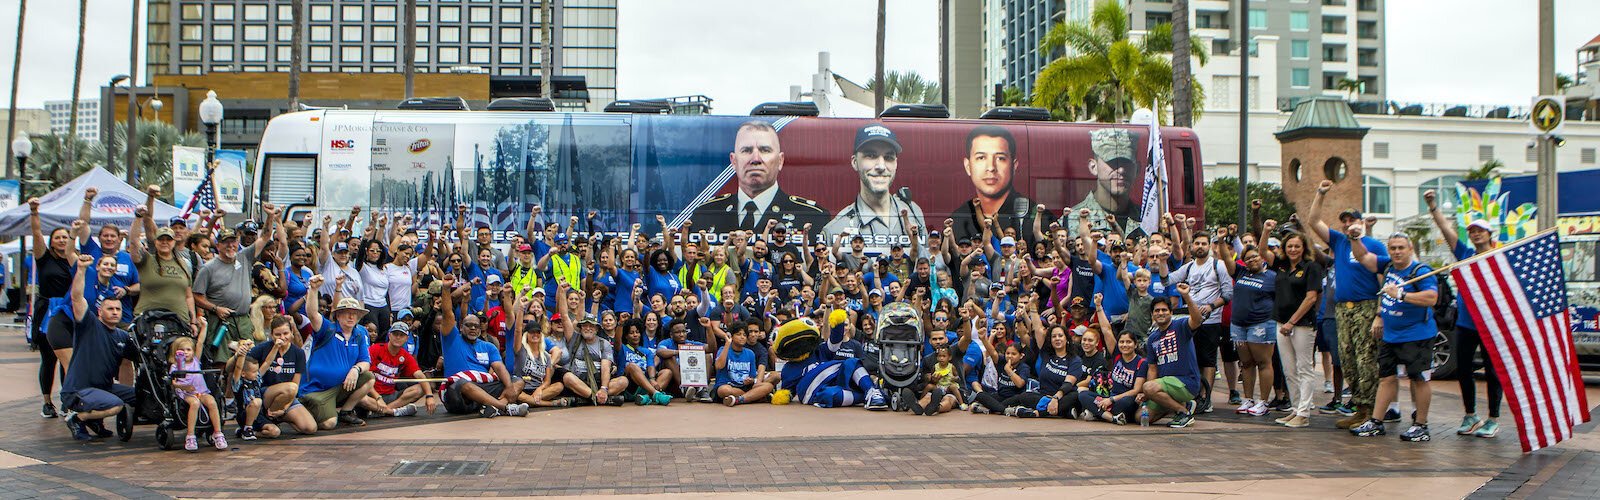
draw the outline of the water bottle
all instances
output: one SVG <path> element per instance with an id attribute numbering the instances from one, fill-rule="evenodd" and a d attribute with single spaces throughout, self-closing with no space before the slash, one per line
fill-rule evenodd
<path id="1" fill-rule="evenodd" d="M 1141 427 L 1149 427 L 1150 423 L 1150 413 L 1148 408 L 1141 408 L 1139 419 L 1139 423 Z"/>

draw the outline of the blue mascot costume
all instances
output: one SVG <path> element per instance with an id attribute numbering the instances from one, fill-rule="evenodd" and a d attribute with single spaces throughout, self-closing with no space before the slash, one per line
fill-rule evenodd
<path id="1" fill-rule="evenodd" d="M 857 358 L 839 358 L 836 354 L 845 339 L 845 330 L 848 316 L 844 310 L 833 310 L 828 319 L 830 332 L 825 342 L 813 321 L 807 318 L 795 319 L 778 328 L 774 345 L 775 354 L 786 362 L 781 371 L 781 385 L 772 398 L 773 404 L 787 404 L 791 401 L 827 408 L 855 406 L 862 403 L 868 410 L 884 410 L 888 407 L 876 384 Z"/>

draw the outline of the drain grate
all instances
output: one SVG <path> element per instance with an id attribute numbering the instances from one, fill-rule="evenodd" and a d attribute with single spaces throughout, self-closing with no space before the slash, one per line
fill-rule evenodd
<path id="1" fill-rule="evenodd" d="M 400 461 L 388 474 L 394 476 L 484 476 L 493 462 L 488 461 Z"/>

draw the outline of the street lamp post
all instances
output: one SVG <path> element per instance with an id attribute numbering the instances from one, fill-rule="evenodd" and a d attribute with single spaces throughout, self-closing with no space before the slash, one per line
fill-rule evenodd
<path id="1" fill-rule="evenodd" d="M 114 168 L 114 150 L 112 143 L 114 133 L 114 118 L 109 118 L 103 121 L 102 140 L 105 152 L 105 168 L 109 171 Z M 124 81 L 129 81 L 129 99 L 133 99 L 133 93 L 131 89 L 131 80 L 128 74 L 117 74 L 110 79 L 108 85 L 113 101 L 118 85 Z M 114 108 L 112 103 L 106 103 L 104 110 L 110 116 Z"/>
<path id="2" fill-rule="evenodd" d="M 209 169 L 219 142 L 217 135 L 217 129 L 224 116 L 224 107 L 218 99 L 215 90 L 208 90 L 206 99 L 199 106 L 199 115 L 200 121 L 204 125 L 207 145 L 206 154 L 207 169 Z"/>
<path id="3" fill-rule="evenodd" d="M 32 142 L 25 131 L 17 137 L 10 145 L 18 166 L 18 172 L 25 175 L 27 159 L 31 156 Z M 19 201 L 27 203 L 26 187 L 28 183 L 19 176 Z M 28 246 L 29 237 L 23 237 L 21 245 L 21 255 L 31 255 L 31 250 Z M 22 284 L 26 284 L 31 277 L 26 274 L 30 271 L 25 267 L 23 267 L 24 272 Z M 31 302 L 32 298 L 25 295 L 22 299 Z M 30 287 L 24 286 L 24 291 L 31 291 Z"/>

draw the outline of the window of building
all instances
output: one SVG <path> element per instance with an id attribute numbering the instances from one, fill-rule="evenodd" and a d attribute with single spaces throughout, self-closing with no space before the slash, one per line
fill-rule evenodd
<path id="1" fill-rule="evenodd" d="M 415 39 L 419 43 L 426 43 L 430 41 L 431 35 L 429 28 L 420 26 L 414 30 Z"/>
<path id="2" fill-rule="evenodd" d="M 522 19 L 522 7 L 502 7 L 500 10 L 500 21 L 503 23 L 520 23 Z"/>
<path id="3" fill-rule="evenodd" d="M 1454 212 L 1456 196 L 1455 188 L 1457 183 L 1465 181 L 1465 177 L 1457 175 L 1445 175 L 1427 181 L 1420 184 L 1417 192 L 1418 206 L 1418 213 L 1427 213 L 1427 206 L 1422 194 L 1430 190 L 1437 192 L 1437 199 L 1440 210 L 1444 213 Z"/>
<path id="4" fill-rule="evenodd" d="M 460 22 L 460 7 L 452 6 L 441 6 L 439 9 L 439 21 L 452 23 L 456 22 Z"/>
<path id="5" fill-rule="evenodd" d="M 421 47 L 420 50 L 416 50 L 414 54 L 414 63 L 423 64 L 429 62 L 429 52 L 426 47 Z M 423 68 L 415 68 L 420 72 Z"/>
<path id="6" fill-rule="evenodd" d="M 201 66 L 195 65 L 184 65 L 179 67 L 180 74 L 187 75 L 200 75 L 202 72 Z"/>
<path id="7" fill-rule="evenodd" d="M 1293 68 L 1291 71 L 1291 86 L 1295 88 L 1309 88 L 1310 78 L 1309 68 Z"/>
<path id="8" fill-rule="evenodd" d="M 309 32 L 310 41 L 315 42 L 328 42 L 332 41 L 332 27 L 325 25 L 317 25 L 315 26 L 311 26 Z"/>
<path id="9" fill-rule="evenodd" d="M 382 22 L 392 22 L 396 21 L 396 17 L 397 7 L 393 6 L 374 6 L 372 15 L 373 21 Z"/>
<path id="10" fill-rule="evenodd" d="M 361 46 L 347 46 L 341 48 L 341 62 L 352 63 L 358 63 L 362 61 L 363 51 Z"/>
<path id="11" fill-rule="evenodd" d="M 504 67 L 499 70 L 499 74 L 503 76 L 519 76 L 523 74 L 521 68 L 515 67 Z"/>
<path id="12" fill-rule="evenodd" d="M 250 45 L 243 47 L 243 61 L 248 62 L 266 62 L 267 58 L 267 47 L 258 45 Z"/>
<path id="13" fill-rule="evenodd" d="M 1291 57 L 1295 59 L 1309 59 L 1309 40 L 1291 40 Z"/>
<path id="14" fill-rule="evenodd" d="M 1421 149 L 1421 158 L 1425 160 L 1433 160 L 1437 159 L 1437 144 L 1422 144 Z"/>
<path id="15" fill-rule="evenodd" d="M 211 47 L 212 51 L 211 60 L 217 62 L 229 62 L 233 60 L 234 56 L 233 46 L 229 45 L 215 45 Z"/>
<path id="16" fill-rule="evenodd" d="M 279 5 L 277 9 L 277 20 L 282 21 L 292 21 L 294 18 L 294 13 L 292 5 Z"/>
<path id="17" fill-rule="evenodd" d="M 198 45 L 182 45 L 180 48 L 180 53 L 179 60 L 186 62 L 197 62 L 202 60 L 202 46 Z"/>
<path id="18" fill-rule="evenodd" d="M 492 22 L 492 10 L 488 7 L 471 7 L 469 10 L 470 22 L 479 23 L 485 23 Z"/>
<path id="19" fill-rule="evenodd" d="M 1486 162 L 1494 160 L 1494 145 L 1480 145 L 1478 148 L 1478 162 Z"/>
<path id="20" fill-rule="evenodd" d="M 235 7 L 231 5 L 222 4 L 224 5 L 213 5 L 212 9 L 212 19 L 216 21 L 232 21 L 235 17 Z"/>
<path id="21" fill-rule="evenodd" d="M 332 71 L 332 67 L 324 65 L 314 65 L 309 67 L 309 71 L 315 73 L 326 73 Z"/>
<path id="22" fill-rule="evenodd" d="M 581 9 L 575 8 L 563 11 L 563 21 L 567 27 L 617 27 L 616 18 L 617 14 L 615 9 Z M 540 11 L 536 8 L 531 10 L 534 15 L 538 15 Z"/>
<path id="23" fill-rule="evenodd" d="M 203 20 L 203 5 L 197 4 L 183 4 L 180 15 L 182 20 Z"/>
<path id="24" fill-rule="evenodd" d="M 499 49 L 499 63 L 504 64 L 521 64 L 521 49 L 514 47 L 507 47 Z"/>
<path id="25" fill-rule="evenodd" d="M 309 58 L 311 62 L 331 62 L 332 56 L 332 46 L 312 46 L 310 49 Z"/>
<path id="26" fill-rule="evenodd" d="M 243 32 L 243 39 L 246 41 L 266 41 L 268 36 L 267 25 L 245 25 Z"/>
<path id="27" fill-rule="evenodd" d="M 267 71 L 267 66 L 263 65 L 244 65 L 241 69 L 245 72 L 263 72 Z"/>
<path id="28" fill-rule="evenodd" d="M 471 27 L 469 30 L 469 42 L 474 43 L 490 43 L 490 28 L 484 27 Z"/>
<path id="29" fill-rule="evenodd" d="M 1370 175 L 1364 175 L 1363 189 L 1365 194 L 1364 207 L 1363 211 L 1369 214 L 1387 214 L 1392 213 L 1391 200 L 1391 188 L 1388 182 Z"/>
<path id="30" fill-rule="evenodd" d="M 224 24 L 212 24 L 212 41 L 232 41 L 234 38 L 234 28 L 232 25 Z"/>
<path id="31" fill-rule="evenodd" d="M 439 36 L 440 42 L 447 43 L 455 43 L 460 42 L 460 27 L 448 26 L 439 28 Z"/>
<path id="32" fill-rule="evenodd" d="M 1293 31 L 1308 31 L 1309 27 L 1309 16 L 1307 12 L 1299 11 L 1291 11 L 1289 16 L 1290 24 L 1290 29 Z"/>
<path id="33" fill-rule="evenodd" d="M 266 5 L 262 4 L 248 4 L 243 6 L 243 17 L 245 21 L 266 21 L 268 16 L 268 9 Z"/>
<path id="34" fill-rule="evenodd" d="M 560 31 L 563 38 L 563 45 L 567 47 L 616 47 L 616 29 L 580 28 L 565 28 Z"/>
<path id="35" fill-rule="evenodd" d="M 500 28 L 500 42 L 510 44 L 521 44 L 521 28 L 510 27 L 512 28 Z"/>
<path id="36" fill-rule="evenodd" d="M 373 29 L 372 40 L 375 42 L 392 42 L 396 41 L 396 28 L 393 26 L 375 26 Z"/>
<path id="37" fill-rule="evenodd" d="M 289 25 L 281 25 L 276 27 L 276 41 L 283 42 L 292 42 L 293 34 L 293 28 Z"/>
<path id="38" fill-rule="evenodd" d="M 276 54 L 276 62 L 292 62 L 292 46 L 275 46 Z"/>
<path id="39" fill-rule="evenodd" d="M 348 42 L 362 42 L 364 29 L 359 25 L 354 26 L 343 26 L 341 29 L 341 41 Z"/>
<path id="40" fill-rule="evenodd" d="M 197 24 L 186 24 L 180 26 L 180 40 L 185 41 L 201 41 L 204 37 L 204 26 Z"/>
<path id="41" fill-rule="evenodd" d="M 456 64 L 460 62 L 460 49 L 456 47 L 442 47 L 438 49 L 439 54 L 438 58 L 440 63 L 447 64 Z"/>
<path id="42" fill-rule="evenodd" d="M 372 48 L 372 61 L 376 63 L 392 63 L 396 61 L 396 52 L 394 47 L 380 46 Z"/>
<path id="43" fill-rule="evenodd" d="M 491 52 L 489 48 L 483 47 L 473 47 L 469 49 L 469 63 L 476 64 L 489 64 Z"/>
<path id="44" fill-rule="evenodd" d="M 311 21 L 318 22 L 327 22 L 332 21 L 333 14 L 332 5 L 310 5 L 311 12 L 309 17 Z"/>
<path id="45" fill-rule="evenodd" d="M 429 8 L 425 6 L 420 6 L 415 9 L 415 16 L 417 22 L 428 22 L 430 17 L 431 12 Z"/>
<path id="46" fill-rule="evenodd" d="M 341 11 L 341 19 L 344 21 L 351 21 L 358 22 L 363 19 L 364 10 L 363 6 L 357 5 L 352 6 L 344 6 Z"/>
<path id="47" fill-rule="evenodd" d="M 1263 10 L 1254 9 L 1249 11 L 1249 25 L 1251 29 L 1267 29 L 1267 12 Z"/>

